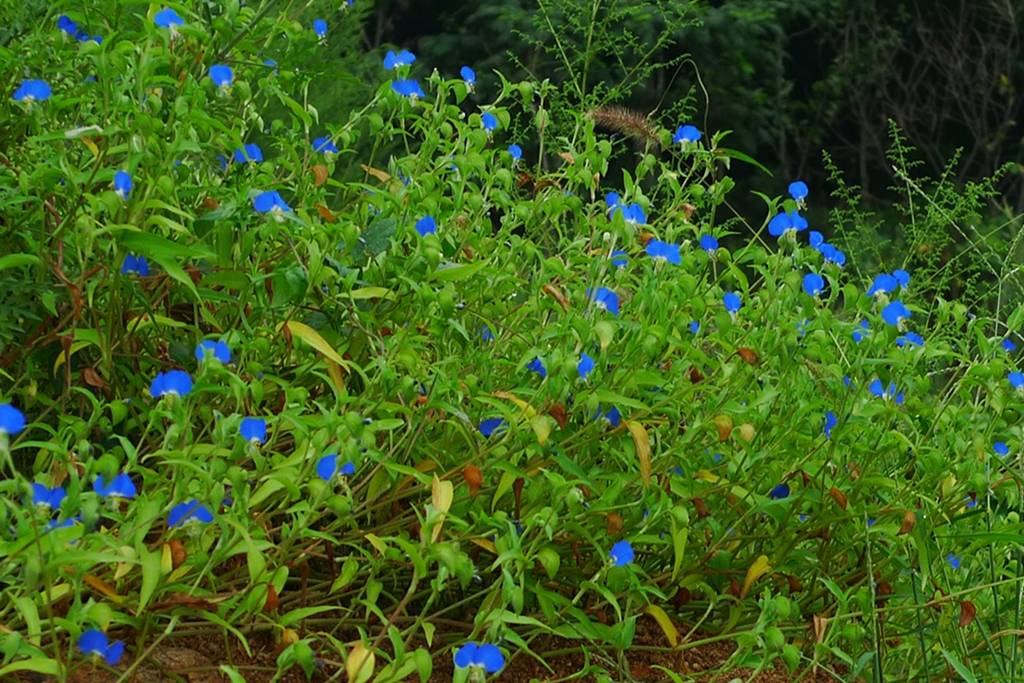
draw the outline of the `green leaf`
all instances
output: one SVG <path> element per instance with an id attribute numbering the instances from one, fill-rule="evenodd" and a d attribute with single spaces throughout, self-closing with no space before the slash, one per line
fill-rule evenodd
<path id="1" fill-rule="evenodd" d="M 33 266 L 41 263 L 40 259 L 35 255 L 24 253 L 14 253 L 0 257 L 0 271 L 10 268 L 25 266 Z"/>
<path id="2" fill-rule="evenodd" d="M 54 677 L 58 676 L 60 670 L 58 662 L 50 658 L 40 657 L 36 657 L 25 660 L 14 662 L 0 669 L 0 676 L 20 671 L 29 671 Z"/>
<path id="3" fill-rule="evenodd" d="M 942 648 L 942 653 L 945 658 L 965 683 L 978 683 L 978 679 L 974 675 L 955 654 Z"/>
<path id="4" fill-rule="evenodd" d="M 162 576 L 162 565 L 161 561 L 162 553 L 158 551 L 151 551 L 143 547 L 137 550 L 139 554 L 142 570 L 142 576 L 137 613 L 142 613 L 152 597 Z"/>

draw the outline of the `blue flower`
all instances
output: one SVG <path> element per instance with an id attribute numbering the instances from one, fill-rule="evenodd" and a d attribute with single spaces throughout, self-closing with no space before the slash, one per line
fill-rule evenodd
<path id="1" fill-rule="evenodd" d="M 491 674 L 499 672 L 504 666 L 504 657 L 500 650 L 495 645 L 487 643 L 479 644 L 472 642 L 467 642 L 454 654 L 454 663 L 456 667 L 461 668 L 473 667 L 482 669 L 487 673 Z"/>
<path id="2" fill-rule="evenodd" d="M 642 207 L 637 203 L 632 203 L 620 208 L 625 222 L 637 225 L 641 225 L 646 224 L 646 216 Z"/>
<path id="3" fill-rule="evenodd" d="M 898 282 L 895 277 L 889 274 L 884 273 L 877 276 L 867 292 L 869 296 L 874 296 L 880 294 L 886 294 L 895 290 L 898 286 Z"/>
<path id="4" fill-rule="evenodd" d="M 700 248 L 709 253 L 714 253 L 719 247 L 718 239 L 714 236 L 709 234 L 701 235 L 699 242 L 700 244 Z"/>
<path id="5" fill-rule="evenodd" d="M 61 504 L 66 495 L 64 488 L 60 486 L 49 488 L 42 484 L 38 483 L 32 483 L 33 496 L 32 501 L 34 505 L 46 508 L 50 510 L 57 510 Z"/>
<path id="6" fill-rule="evenodd" d="M 610 256 L 611 263 L 618 268 L 624 268 L 628 263 L 628 257 L 625 251 L 621 250 L 614 250 Z"/>
<path id="7" fill-rule="evenodd" d="M 578 362 L 577 369 L 580 378 L 586 380 L 589 374 L 592 372 L 596 365 L 595 360 L 585 352 L 581 352 L 580 359 Z"/>
<path id="8" fill-rule="evenodd" d="M 729 313 L 734 314 L 738 312 L 742 305 L 742 301 L 740 295 L 734 292 L 726 292 L 723 297 L 723 302 L 726 309 Z"/>
<path id="9" fill-rule="evenodd" d="M 959 570 L 961 566 L 961 561 L 959 557 L 953 553 L 949 553 L 946 557 L 946 561 L 950 564 L 951 568 L 955 570 Z"/>
<path id="10" fill-rule="evenodd" d="M 898 269 L 893 271 L 892 275 L 900 287 L 906 288 L 910 282 L 910 276 L 908 272 L 902 269 Z"/>
<path id="11" fill-rule="evenodd" d="M 817 231 L 809 231 L 809 245 L 813 248 L 818 249 L 825 243 L 823 235 Z"/>
<path id="12" fill-rule="evenodd" d="M 468 66 L 463 66 L 460 70 L 460 74 L 462 78 L 469 87 L 472 90 L 476 83 L 476 75 L 474 70 Z"/>
<path id="13" fill-rule="evenodd" d="M 108 483 L 103 475 L 98 475 L 93 484 L 94 491 L 102 497 L 107 498 L 133 498 L 137 495 L 137 491 L 133 481 L 127 473 L 119 473 Z"/>
<path id="14" fill-rule="evenodd" d="M 276 215 L 291 212 L 291 209 L 276 190 L 272 190 L 263 192 L 253 197 L 253 207 L 258 213 L 265 214 L 270 213 Z"/>
<path id="15" fill-rule="evenodd" d="M 313 140 L 312 145 L 313 151 L 325 154 L 336 154 L 340 152 L 329 136 L 322 136 L 324 137 L 319 137 Z"/>
<path id="16" fill-rule="evenodd" d="M 318 18 L 314 20 L 312 26 L 314 32 L 318 38 L 322 39 L 326 38 L 328 28 L 326 20 Z"/>
<path id="17" fill-rule="evenodd" d="M 814 273 L 809 273 L 803 277 L 803 289 L 808 296 L 816 297 L 823 291 L 825 283 L 821 275 Z"/>
<path id="18" fill-rule="evenodd" d="M 904 393 L 897 391 L 896 385 L 892 383 L 886 388 L 880 379 L 876 378 L 869 384 L 869 392 L 875 396 L 887 400 L 892 399 L 896 405 L 901 405 L 904 401 Z"/>
<path id="19" fill-rule="evenodd" d="M 276 68 L 278 65 L 277 61 L 271 58 L 267 58 L 262 62 L 266 66 L 272 68 L 276 71 Z"/>
<path id="20" fill-rule="evenodd" d="M 795 211 L 789 212 L 781 212 L 775 216 L 769 221 L 768 228 L 771 235 L 776 237 L 780 237 L 789 232 L 798 232 L 807 228 L 808 224 L 805 218 Z"/>
<path id="21" fill-rule="evenodd" d="M 680 246 L 676 244 L 667 243 L 657 239 L 651 239 L 647 244 L 645 251 L 648 255 L 656 260 L 665 261 L 674 265 L 681 264 Z"/>
<path id="22" fill-rule="evenodd" d="M 480 331 L 481 339 L 485 342 L 491 342 L 495 340 L 495 337 L 492 331 L 487 324 L 483 324 Z"/>
<path id="23" fill-rule="evenodd" d="M 76 23 L 65 15 L 61 15 L 57 21 L 57 28 L 71 37 L 76 37 L 79 31 Z"/>
<path id="24" fill-rule="evenodd" d="M 355 465 L 351 462 L 346 462 L 338 469 L 338 459 L 336 453 L 331 453 L 320 458 L 316 466 L 317 473 L 320 478 L 326 481 L 332 480 L 336 475 L 343 476 L 350 476 L 355 473 Z"/>
<path id="25" fill-rule="evenodd" d="M 911 316 L 910 312 L 901 301 L 895 300 L 883 308 L 882 313 L 882 317 L 885 322 L 892 326 L 899 326 L 903 321 Z"/>
<path id="26" fill-rule="evenodd" d="M 965 505 L 967 509 L 972 509 L 977 507 L 977 500 L 970 495 L 966 495 L 964 501 Z"/>
<path id="27" fill-rule="evenodd" d="M 818 248 L 819 253 L 821 253 L 825 261 L 834 263 L 842 267 L 846 261 L 846 255 L 829 243 L 823 243 Z"/>
<path id="28" fill-rule="evenodd" d="M 206 506 L 193 499 L 184 502 L 177 505 L 172 508 L 168 516 L 168 527 L 173 528 L 192 523 L 201 523 L 206 524 L 213 521 L 213 514 Z"/>
<path id="29" fill-rule="evenodd" d="M 9 403 L 4 404 L 0 404 L 0 432 L 12 436 L 16 435 L 25 429 L 26 423 L 26 419 L 24 413 Z"/>
<path id="30" fill-rule="evenodd" d="M 700 141 L 702 134 L 695 126 L 687 124 L 688 125 L 680 125 L 675 132 L 673 139 L 673 144 L 685 144 Z"/>
<path id="31" fill-rule="evenodd" d="M 478 427 L 479 432 L 486 438 L 488 438 L 504 426 L 504 418 L 490 418 L 481 422 Z"/>
<path id="32" fill-rule="evenodd" d="M 773 488 L 769 494 L 770 499 L 778 500 L 787 498 L 790 494 L 790 487 L 785 483 L 780 483 Z"/>
<path id="33" fill-rule="evenodd" d="M 267 436 L 267 424 L 264 419 L 256 417 L 246 417 L 242 419 L 239 428 L 239 434 L 248 442 L 254 442 L 260 444 L 265 443 Z"/>
<path id="34" fill-rule="evenodd" d="M 417 80 L 411 79 L 401 80 L 392 82 L 392 89 L 401 96 L 413 99 L 426 97 Z"/>
<path id="35" fill-rule="evenodd" d="M 694 320 L 690 322 L 688 326 L 691 334 L 697 335 L 700 330 L 700 323 Z"/>
<path id="36" fill-rule="evenodd" d="M 412 65 L 416 60 L 415 55 L 407 50 L 402 50 L 397 53 L 393 51 L 388 51 L 384 59 L 383 64 L 385 68 L 391 70 Z"/>
<path id="37" fill-rule="evenodd" d="M 874 518 L 870 518 L 869 516 L 866 521 L 866 527 L 869 528 L 873 527 L 876 523 L 877 520 Z"/>
<path id="38" fill-rule="evenodd" d="M 824 432 L 825 436 L 830 439 L 833 430 L 838 423 L 836 415 L 831 411 L 826 411 L 825 415 Z"/>
<path id="39" fill-rule="evenodd" d="M 415 228 L 420 235 L 423 236 L 437 232 L 437 227 L 435 219 L 431 216 L 428 215 L 418 220 L 415 225 Z"/>
<path id="40" fill-rule="evenodd" d="M 603 419 L 613 428 L 617 428 L 621 423 L 621 413 L 616 406 L 612 406 L 609 410 L 603 412 L 599 406 L 593 417 L 594 420 Z"/>
<path id="41" fill-rule="evenodd" d="M 124 170 L 118 170 L 114 175 L 113 184 L 115 193 L 123 200 L 121 201 L 127 200 L 132 188 L 132 180 L 130 174 Z"/>
<path id="42" fill-rule="evenodd" d="M 516 144 L 511 144 L 508 148 L 508 152 L 511 156 L 514 162 L 519 161 L 522 157 L 523 152 L 520 146 Z"/>
<path id="43" fill-rule="evenodd" d="M 859 324 L 859 329 L 855 329 L 853 333 L 852 332 L 852 337 L 855 343 L 860 343 L 863 339 L 865 335 L 869 330 L 869 324 L 867 320 L 862 320 Z"/>
<path id="44" fill-rule="evenodd" d="M 204 340 L 197 345 L 194 354 L 197 360 L 202 361 L 212 357 L 224 364 L 229 364 L 231 361 L 231 353 L 229 345 L 222 341 Z"/>
<path id="45" fill-rule="evenodd" d="M 617 295 L 614 291 L 604 287 L 600 287 L 592 294 L 590 288 L 585 291 L 588 299 L 593 300 L 597 307 L 607 311 L 617 317 L 619 313 L 619 303 Z"/>
<path id="46" fill-rule="evenodd" d="M 1024 374 L 1019 371 L 1013 371 L 1008 374 L 1007 379 L 1013 388 L 1019 391 L 1024 389 Z"/>
<path id="47" fill-rule="evenodd" d="M 184 25 L 184 21 L 173 8 L 164 8 L 156 13 L 153 19 L 156 26 L 160 28 L 166 28 L 171 30 L 172 34 L 176 32 L 176 27 Z"/>
<path id="48" fill-rule="evenodd" d="M 106 634 L 96 629 L 84 631 L 78 640 L 79 650 L 86 656 L 99 656 L 110 666 L 116 665 L 123 656 L 125 647 L 123 641 L 119 640 L 109 643 Z"/>
<path id="49" fill-rule="evenodd" d="M 499 124 L 497 118 L 491 112 L 486 112 L 481 115 L 482 126 L 486 132 L 490 133 L 497 129 Z"/>
<path id="50" fill-rule="evenodd" d="M 215 64 L 210 67 L 209 72 L 209 76 L 213 83 L 219 88 L 223 90 L 230 88 L 233 82 L 233 71 L 229 66 L 222 64 Z"/>
<path id="51" fill-rule="evenodd" d="M 798 180 L 791 183 L 788 188 L 789 193 L 792 198 L 798 202 L 799 202 L 807 197 L 809 193 L 808 187 L 805 182 Z"/>
<path id="52" fill-rule="evenodd" d="M 125 275 L 135 273 L 141 277 L 145 277 L 149 275 L 149 270 L 148 261 L 143 257 L 127 253 L 121 267 L 121 273 Z"/>
<path id="53" fill-rule="evenodd" d="M 623 540 L 614 544 L 610 552 L 610 558 L 614 566 L 620 567 L 625 566 L 633 562 L 635 558 L 635 554 L 631 544 L 627 541 Z"/>
<path id="54" fill-rule="evenodd" d="M 544 379 L 547 375 L 547 371 L 541 358 L 536 357 L 527 365 L 527 369 L 538 374 Z"/>
<path id="55" fill-rule="evenodd" d="M 605 195 L 606 208 L 607 207 L 610 213 L 616 209 L 622 206 L 621 203 L 619 194 L 614 192 L 610 192 Z"/>
<path id="56" fill-rule="evenodd" d="M 901 336 L 896 339 L 896 345 L 901 348 L 905 346 L 917 346 L 919 347 L 924 345 L 924 338 L 913 332 L 907 332 L 905 335 Z"/>
<path id="57" fill-rule="evenodd" d="M 995 453 L 1001 457 L 1004 457 L 1008 455 L 1010 451 L 1009 447 L 1006 443 L 1001 441 L 998 441 L 994 443 L 993 449 Z"/>
<path id="58" fill-rule="evenodd" d="M 255 143 L 244 144 L 243 148 L 237 148 L 233 153 L 233 160 L 238 163 L 242 164 L 247 163 L 258 163 L 264 160 L 263 154 L 261 148 Z"/>
<path id="59" fill-rule="evenodd" d="M 22 81 L 21 85 L 14 91 L 12 98 L 16 101 L 23 101 L 29 103 L 36 101 L 43 101 L 49 98 L 52 93 L 50 86 L 44 81 L 36 79 L 28 79 Z"/>
<path id="60" fill-rule="evenodd" d="M 1010 339 L 1005 339 L 1001 341 L 1001 347 L 1005 352 L 1009 353 L 1013 353 L 1017 348 L 1017 344 Z"/>
<path id="61" fill-rule="evenodd" d="M 152 381 L 150 388 L 151 395 L 155 398 L 159 398 L 166 395 L 183 396 L 187 395 L 192 389 L 192 380 L 187 372 L 180 370 L 171 370 L 164 373 L 158 373 Z"/>

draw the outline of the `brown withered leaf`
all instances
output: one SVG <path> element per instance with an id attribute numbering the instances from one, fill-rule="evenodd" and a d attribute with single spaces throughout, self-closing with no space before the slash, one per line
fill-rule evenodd
<path id="1" fill-rule="evenodd" d="M 366 173 L 384 183 L 390 182 L 391 176 L 386 172 L 369 166 L 364 164 L 360 164 L 361 169 Z"/>
<path id="2" fill-rule="evenodd" d="M 618 536 L 624 526 L 624 520 L 622 516 L 617 513 L 609 513 L 606 518 L 606 533 L 612 537 Z"/>
<path id="3" fill-rule="evenodd" d="M 646 246 L 655 236 L 653 233 L 645 231 L 640 233 L 639 238 L 642 245 L 646 247 Z"/>
<path id="4" fill-rule="evenodd" d="M 826 634 L 829 621 L 827 617 L 817 615 L 813 615 L 813 625 L 816 643 L 823 643 Z"/>
<path id="5" fill-rule="evenodd" d="M 279 603 L 279 597 L 276 590 L 272 584 L 268 584 L 267 589 L 267 594 L 265 604 L 262 611 L 269 613 L 277 610 Z"/>
<path id="6" fill-rule="evenodd" d="M 86 367 L 83 371 L 83 378 L 88 385 L 107 391 L 108 385 L 99 374 L 96 370 L 90 367 Z"/>
<path id="7" fill-rule="evenodd" d="M 846 495 L 841 491 L 837 488 L 833 486 L 828 493 L 843 510 L 847 509 L 848 503 Z"/>
<path id="8" fill-rule="evenodd" d="M 972 601 L 960 601 L 960 612 L 958 624 L 961 628 L 966 628 L 972 623 L 976 615 L 976 608 Z"/>
<path id="9" fill-rule="evenodd" d="M 327 166 L 323 164 L 316 164 L 311 167 L 314 178 L 314 187 L 321 187 L 327 180 L 329 172 Z"/>
<path id="10" fill-rule="evenodd" d="M 188 556 L 187 550 L 182 542 L 176 539 L 173 539 L 167 542 L 170 549 L 172 564 L 172 568 L 176 569 L 182 565 L 186 560 Z"/>
<path id="11" fill-rule="evenodd" d="M 722 414 L 717 416 L 713 419 L 714 424 L 718 433 L 720 443 L 728 440 L 733 428 L 733 421 L 731 417 L 727 415 Z"/>
<path id="12" fill-rule="evenodd" d="M 558 424 L 561 429 L 565 428 L 567 424 L 567 415 L 565 407 L 560 403 L 553 403 L 548 409 L 548 413 Z"/>
<path id="13" fill-rule="evenodd" d="M 317 204 L 315 207 L 318 213 L 325 221 L 329 223 L 333 223 L 337 222 L 336 216 L 332 213 L 328 207 L 322 204 Z"/>
<path id="14" fill-rule="evenodd" d="M 562 307 L 564 311 L 568 311 L 570 305 L 568 300 L 564 293 L 559 288 L 549 283 L 542 286 L 542 289 L 546 294 L 552 298 Z"/>
<path id="15" fill-rule="evenodd" d="M 206 209 L 212 211 L 218 209 L 220 205 L 218 201 L 210 196 L 206 196 L 202 201 L 202 206 Z"/>
<path id="16" fill-rule="evenodd" d="M 700 370 L 696 366 L 692 366 L 689 371 L 689 378 L 691 382 L 695 384 L 703 381 L 704 377 Z"/>
<path id="17" fill-rule="evenodd" d="M 752 366 L 758 366 L 760 363 L 760 359 L 758 354 L 754 350 L 747 347 L 738 347 L 737 353 L 743 361 Z"/>
<path id="18" fill-rule="evenodd" d="M 572 165 L 575 161 L 574 156 L 568 152 L 558 152 L 558 156 L 568 163 Z"/>
<path id="19" fill-rule="evenodd" d="M 704 519 L 710 515 L 709 509 L 701 497 L 696 497 L 692 499 L 698 515 L 698 519 Z"/>
<path id="20" fill-rule="evenodd" d="M 483 483 L 482 471 L 477 467 L 473 465 L 466 465 L 463 470 L 463 477 L 469 489 L 471 497 L 477 496 Z"/>
<path id="21" fill-rule="evenodd" d="M 85 574 L 83 579 L 86 584 L 94 590 L 115 602 L 119 602 L 123 601 L 123 597 L 118 594 L 116 589 L 110 584 L 102 579 L 91 574 Z"/>
<path id="22" fill-rule="evenodd" d="M 902 523 L 898 533 L 900 536 L 911 532 L 916 524 L 916 516 L 913 510 L 907 510 L 904 515 Z"/>
<path id="23" fill-rule="evenodd" d="M 749 444 L 756 437 L 756 430 L 752 424 L 748 423 L 744 423 L 739 426 L 739 433 L 741 438 Z"/>

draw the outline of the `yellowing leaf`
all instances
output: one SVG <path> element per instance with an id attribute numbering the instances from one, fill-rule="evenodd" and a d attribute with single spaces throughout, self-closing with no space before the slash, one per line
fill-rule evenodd
<path id="1" fill-rule="evenodd" d="M 169 327 L 179 328 L 188 327 L 185 323 L 158 314 L 151 316 L 148 314 L 142 314 L 131 319 L 126 328 L 131 331 L 137 330 L 154 324 L 158 324 Z"/>
<path id="2" fill-rule="evenodd" d="M 549 419 L 546 415 L 536 415 L 531 420 L 530 424 L 538 439 L 538 443 L 543 447 L 550 436 L 551 426 Z"/>
<path id="3" fill-rule="evenodd" d="M 386 172 L 364 164 L 360 164 L 361 169 L 366 173 L 372 176 L 382 182 L 385 183 L 390 182 L 391 176 Z"/>
<path id="4" fill-rule="evenodd" d="M 380 298 L 388 300 L 392 300 L 396 297 L 390 290 L 384 287 L 374 286 L 372 287 L 366 287 L 352 290 L 348 293 L 351 298 L 359 300 L 363 299 Z"/>
<path id="5" fill-rule="evenodd" d="M 702 469 L 697 471 L 694 475 L 696 479 L 709 482 L 710 483 L 716 483 L 721 479 L 718 476 L 706 469 Z"/>
<path id="6" fill-rule="evenodd" d="M 365 537 L 381 555 L 385 554 L 387 550 L 387 546 L 377 535 L 370 533 L 366 533 Z"/>
<path id="7" fill-rule="evenodd" d="M 432 530 L 432 541 L 437 542 L 440 535 L 446 514 L 450 507 L 453 500 L 454 492 L 454 486 L 452 482 L 447 480 L 442 481 L 435 474 L 432 481 L 432 504 L 435 511 L 439 514 L 439 518 L 436 524 Z"/>
<path id="8" fill-rule="evenodd" d="M 341 395 L 347 392 L 344 383 L 344 376 L 340 365 L 331 360 L 326 360 L 329 376 Z"/>
<path id="9" fill-rule="evenodd" d="M 672 647 L 677 647 L 679 639 L 679 632 L 670 618 L 662 608 L 652 604 L 647 606 L 646 613 L 652 617 L 658 623 Z"/>
<path id="10" fill-rule="evenodd" d="M 740 596 L 741 599 L 745 598 L 754 583 L 771 569 L 767 555 L 760 555 L 748 569 Z"/>
<path id="11" fill-rule="evenodd" d="M 83 578 L 83 581 L 94 590 L 116 603 L 123 603 L 124 597 L 117 593 L 116 589 L 111 585 L 99 577 L 86 573 Z"/>
<path id="12" fill-rule="evenodd" d="M 349 651 L 346 661 L 346 666 L 347 680 L 351 683 L 362 683 L 370 679 L 373 674 L 375 666 L 375 656 L 372 651 L 367 648 L 361 643 L 356 643 Z"/>
<path id="13" fill-rule="evenodd" d="M 297 321 L 292 320 L 282 324 L 282 326 L 286 326 L 293 336 L 299 338 L 319 352 L 326 358 L 342 366 L 346 365 L 345 361 L 317 331 L 305 324 Z"/>
<path id="14" fill-rule="evenodd" d="M 511 401 L 518 407 L 520 408 L 527 417 L 532 418 L 537 414 L 536 410 L 527 402 L 511 393 L 503 391 L 497 391 L 492 393 L 493 396 Z"/>
<path id="15" fill-rule="evenodd" d="M 631 434 L 639 462 L 640 473 L 642 481 L 645 487 L 650 484 L 651 476 L 651 450 L 649 437 L 643 425 L 635 421 L 626 421 L 626 425 Z"/>
<path id="16" fill-rule="evenodd" d="M 470 540 L 475 544 L 496 555 L 498 554 L 495 544 L 491 540 L 484 538 L 475 538 Z"/>
<path id="17" fill-rule="evenodd" d="M 97 145 L 89 138 L 84 136 L 79 138 L 83 144 L 87 147 L 92 154 L 94 158 L 99 156 L 99 150 Z"/>
<path id="18" fill-rule="evenodd" d="M 614 335 L 614 328 L 609 321 L 601 321 L 596 324 L 594 328 L 599 340 L 601 350 L 604 351 L 609 346 L 613 339 Z"/>

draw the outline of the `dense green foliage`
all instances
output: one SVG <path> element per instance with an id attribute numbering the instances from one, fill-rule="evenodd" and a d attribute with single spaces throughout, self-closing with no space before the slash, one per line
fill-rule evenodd
<path id="1" fill-rule="evenodd" d="M 757 164 L 711 129 L 698 142 L 673 142 L 679 117 L 634 119 L 596 99 L 618 91 L 602 76 L 583 88 L 583 64 L 606 65 L 614 46 L 602 41 L 569 80 L 509 80 L 478 67 L 476 90 L 453 70 L 432 70 L 430 54 L 388 70 L 356 45 L 365 5 L 181 2 L 182 27 L 155 26 L 157 7 L 94 0 L 54 6 L 42 21 L 14 33 L 0 53 L 0 201 L 3 236 L 0 348 L 0 677 L 27 670 L 64 678 L 105 664 L 80 652 L 81 636 L 97 629 L 126 644 L 124 656 L 108 658 L 125 678 L 180 633 L 227 635 L 246 648 L 256 634 L 271 632 L 279 645 L 278 674 L 297 668 L 310 677 L 389 681 L 428 675 L 466 642 L 496 643 L 510 666 L 556 636 L 587 649 L 589 674 L 605 681 L 626 678 L 640 618 L 662 626 L 665 652 L 728 639 L 739 646 L 725 669 L 778 667 L 874 680 L 1015 680 L 1024 659 L 1017 644 L 1024 607 L 1020 477 L 1022 397 L 1015 353 L 1024 316 L 1013 262 L 988 260 L 1007 245 L 977 240 L 973 223 L 996 193 L 992 180 L 962 186 L 914 176 L 913 152 L 895 135 L 891 159 L 907 190 L 899 227 L 911 249 L 886 270 L 909 269 L 909 282 L 868 294 L 885 257 L 864 239 L 873 222 L 840 177 L 831 223 L 809 226 L 832 243 L 831 252 L 804 230 L 773 237 L 779 213 L 804 210 L 782 183 L 747 216 L 733 210 L 732 166 Z M 946 295 L 961 278 L 935 239 L 952 225 L 964 231 L 979 266 L 967 281 L 970 307 Z M 75 40 L 57 26 L 62 12 L 103 41 Z M 53 96 L 23 99 L 23 79 L 44 79 Z M 229 363 L 194 351 L 203 341 L 226 343 Z M 112 496 L 106 487 L 121 473 L 132 479 L 132 495 Z M 175 368 L 191 376 L 174 394 L 158 391 Z M 319 96 L 352 102 L 341 115 L 314 107 Z M 637 55 L 640 70 L 672 62 Z M 318 16 L 328 21 L 324 39 L 312 29 Z M 28 418 L 19 430 L 9 404 Z"/>

